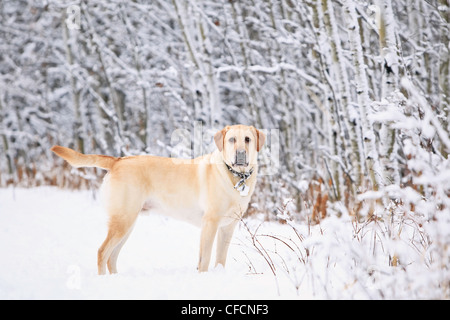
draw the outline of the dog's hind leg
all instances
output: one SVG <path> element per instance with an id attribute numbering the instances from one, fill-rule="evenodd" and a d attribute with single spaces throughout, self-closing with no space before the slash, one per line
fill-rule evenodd
<path id="1" fill-rule="evenodd" d="M 120 252 L 120 251 L 127 240 L 132 231 L 134 227 L 134 223 L 129 229 L 125 236 L 122 239 L 115 247 L 112 252 L 108 260 L 107 261 L 107 265 L 108 269 L 111 274 L 116 273 L 117 273 L 117 259 Z"/>
<path id="2" fill-rule="evenodd" d="M 116 265 L 117 257 L 119 253 L 121 248 L 125 242 L 130 233 L 136 219 L 138 212 L 134 214 L 130 214 L 127 216 L 111 216 L 109 223 L 109 228 L 108 233 L 106 238 L 101 246 L 98 251 L 98 274 L 102 275 L 106 273 L 106 266 L 107 262 L 110 273 L 116 273 L 117 271 Z"/>

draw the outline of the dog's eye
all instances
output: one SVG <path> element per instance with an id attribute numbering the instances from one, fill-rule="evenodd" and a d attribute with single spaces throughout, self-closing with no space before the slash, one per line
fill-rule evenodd
<path id="1" fill-rule="evenodd" d="M 248 137 L 245 137 L 245 142 L 248 143 L 252 140 Z"/>
<path id="2" fill-rule="evenodd" d="M 233 143 L 237 140 L 233 137 L 231 137 L 229 140 L 230 143 Z"/>

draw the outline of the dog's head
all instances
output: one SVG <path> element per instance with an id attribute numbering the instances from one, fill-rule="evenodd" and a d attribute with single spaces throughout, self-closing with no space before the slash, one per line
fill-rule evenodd
<path id="1" fill-rule="evenodd" d="M 226 164 L 227 164 L 235 170 L 242 172 L 250 170 L 252 166 L 256 164 L 257 158 L 257 154 L 265 143 L 266 135 L 252 126 L 238 125 L 234 125 L 232 126 L 227 126 L 215 134 L 214 139 L 216 146 L 221 153 Z"/>

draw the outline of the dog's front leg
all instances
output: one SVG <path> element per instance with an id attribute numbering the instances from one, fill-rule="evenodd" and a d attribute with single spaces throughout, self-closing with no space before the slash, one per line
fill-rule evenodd
<path id="1" fill-rule="evenodd" d="M 198 268 L 198 272 L 204 272 L 208 271 L 208 267 L 210 262 L 212 248 L 214 240 L 218 227 L 218 221 L 214 219 L 208 217 L 204 217 L 202 223 L 201 235 L 200 244 L 200 250 Z"/>
<path id="2" fill-rule="evenodd" d="M 227 255 L 228 250 L 233 234 L 235 227 L 237 223 L 237 219 L 236 221 L 234 221 L 228 225 L 221 227 L 218 232 L 216 250 L 216 264 L 214 265 L 222 264 L 220 265 L 225 266 Z"/>

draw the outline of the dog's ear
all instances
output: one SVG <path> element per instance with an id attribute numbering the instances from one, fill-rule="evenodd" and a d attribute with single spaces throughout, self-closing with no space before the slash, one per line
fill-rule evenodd
<path id="1" fill-rule="evenodd" d="M 224 140 L 226 133 L 228 130 L 228 126 L 223 129 L 217 132 L 214 136 L 214 140 L 217 147 L 220 152 L 222 152 L 224 144 Z"/>
<path id="2" fill-rule="evenodd" d="M 258 152 L 260 151 L 264 144 L 266 139 L 266 135 L 261 131 L 255 128 L 253 129 L 255 130 L 257 139 L 256 148 Z"/>

